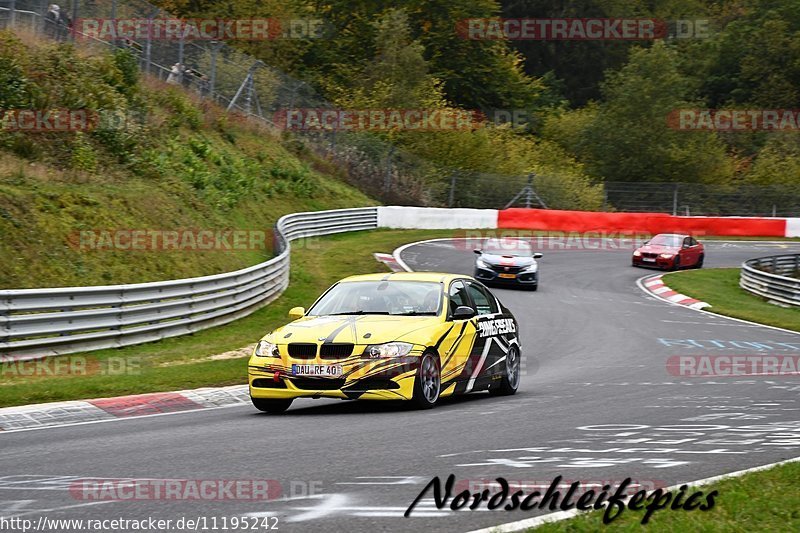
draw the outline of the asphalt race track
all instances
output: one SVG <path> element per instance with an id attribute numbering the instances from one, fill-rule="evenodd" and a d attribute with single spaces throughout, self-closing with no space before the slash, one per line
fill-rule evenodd
<path id="1" fill-rule="evenodd" d="M 409 411 L 402 405 L 332 400 L 298 400 L 284 416 L 268 416 L 244 406 L 47 429 L 0 434 L 0 516 L 115 519 L 277 516 L 279 531 L 467 531 L 531 517 L 541 513 L 436 509 L 429 494 L 408 519 L 402 513 L 432 477 L 456 474 L 459 480 L 489 480 L 501 476 L 518 484 L 546 486 L 559 473 L 567 480 L 600 483 L 632 478 L 640 484 L 668 486 L 800 456 L 800 377 L 697 378 L 672 376 L 667 369 L 667 359 L 677 355 L 800 355 L 800 335 L 729 320 L 666 303 L 642 292 L 635 282 L 650 272 L 630 267 L 629 251 L 545 251 L 539 292 L 493 289 L 522 323 L 523 377 L 519 394 L 507 399 L 480 394 L 444 401 L 432 411 Z M 269 479 L 278 481 L 286 497 L 276 501 L 86 501 L 66 490 L 74 480 L 87 478 Z M 402 256 L 413 269 L 471 273 L 474 255 L 456 240 L 413 245 Z M 800 251 L 800 244 L 707 242 L 707 267 L 738 266 L 745 258 Z M 726 505 L 723 493 L 716 505 Z"/>

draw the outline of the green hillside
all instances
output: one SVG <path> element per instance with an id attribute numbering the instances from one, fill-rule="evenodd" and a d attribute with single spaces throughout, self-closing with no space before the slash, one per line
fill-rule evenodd
<path id="1" fill-rule="evenodd" d="M 32 132 L 15 130 L 7 113 L 0 135 L 0 288 L 17 288 L 142 282 L 220 273 L 255 264 L 271 255 L 271 229 L 278 217 L 289 212 L 369 205 L 376 203 L 343 182 L 334 167 L 298 149 L 261 125 L 233 115 L 176 87 L 140 77 L 136 61 L 124 52 L 113 55 L 87 52 L 64 45 L 29 42 L 7 32 L 0 32 L 0 109 L 87 109 L 101 117 L 97 126 L 87 131 Z M 255 237 L 265 231 L 266 249 L 246 245 L 233 251 L 199 250 L 189 243 L 176 249 L 135 251 L 115 249 L 115 243 L 79 239 L 81 235 L 107 236 L 120 229 L 146 231 L 150 235 L 177 230 L 197 235 L 199 231 L 252 230 Z"/>

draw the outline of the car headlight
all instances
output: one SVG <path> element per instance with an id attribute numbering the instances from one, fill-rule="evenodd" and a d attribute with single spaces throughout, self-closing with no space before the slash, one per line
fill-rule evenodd
<path id="1" fill-rule="evenodd" d="M 491 269 L 490 265 L 486 262 L 479 258 L 476 260 L 476 264 L 478 268 L 489 269 Z"/>
<path id="2" fill-rule="evenodd" d="M 660 257 L 666 259 L 670 259 L 675 255 L 673 254 L 667 253 L 664 253 L 660 254 Z"/>
<path id="3" fill-rule="evenodd" d="M 261 357 L 279 357 L 279 351 L 277 345 L 261 339 L 258 343 L 255 349 L 255 355 Z"/>
<path id="4" fill-rule="evenodd" d="M 533 264 L 527 266 L 522 269 L 522 272 L 534 273 L 537 272 L 538 268 L 538 263 L 531 263 Z"/>
<path id="5" fill-rule="evenodd" d="M 403 342 L 389 342 L 389 343 L 370 345 L 364 350 L 364 355 L 370 358 L 390 358 L 404 356 L 408 354 L 412 350 L 413 346 L 412 344 Z"/>
<path id="6" fill-rule="evenodd" d="M 642 254 L 639 250 L 635 250 L 633 253 L 633 256 L 636 257 L 640 257 Z"/>

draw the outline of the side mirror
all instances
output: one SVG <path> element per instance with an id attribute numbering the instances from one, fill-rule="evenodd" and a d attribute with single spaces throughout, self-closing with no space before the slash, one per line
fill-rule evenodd
<path id="1" fill-rule="evenodd" d="M 480 255 L 482 254 L 482 251 L 479 249 L 475 249 L 473 250 L 475 254 Z"/>
<path id="2" fill-rule="evenodd" d="M 295 307 L 291 309 L 290 310 L 288 314 L 289 318 L 293 319 L 297 319 L 301 318 L 305 316 L 305 309 L 302 307 Z"/>
<path id="3" fill-rule="evenodd" d="M 474 317 L 477 313 L 473 308 L 466 306 L 458 306 L 453 313 L 453 320 L 466 320 Z"/>
<path id="4" fill-rule="evenodd" d="M 544 254 L 536 252 L 538 253 L 534 253 L 533 256 L 534 259 L 539 259 L 543 257 L 543 255 Z"/>

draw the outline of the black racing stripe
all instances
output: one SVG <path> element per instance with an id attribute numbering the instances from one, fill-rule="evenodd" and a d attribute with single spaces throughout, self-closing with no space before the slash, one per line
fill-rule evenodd
<path id="1" fill-rule="evenodd" d="M 467 381 L 471 376 L 471 374 L 480 358 L 487 342 L 490 342 L 491 337 L 485 337 L 485 338 L 476 340 L 461 372 L 462 380 Z M 483 340 L 483 343 L 478 341 Z M 469 368 L 469 372 L 465 372 L 468 370 Z"/>
<path id="2" fill-rule="evenodd" d="M 452 330 L 454 326 L 454 324 L 452 324 L 449 329 L 445 332 L 437 342 L 434 347 L 438 352 L 438 350 L 441 344 L 447 336 Z"/>
<path id="3" fill-rule="evenodd" d="M 345 328 L 350 327 L 354 324 L 354 317 L 347 319 L 343 324 L 330 333 L 328 337 L 324 341 L 324 343 L 332 343 L 337 335 Z"/>
<path id="4" fill-rule="evenodd" d="M 463 339 L 463 338 L 468 321 L 465 321 L 462 325 L 461 330 L 451 346 L 450 351 L 447 358 L 442 365 L 443 368 L 448 364 L 454 355 L 457 347 Z"/>

